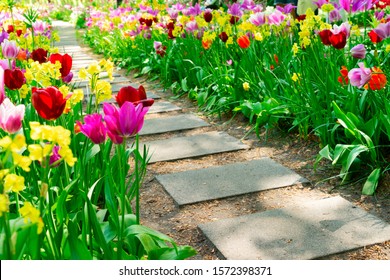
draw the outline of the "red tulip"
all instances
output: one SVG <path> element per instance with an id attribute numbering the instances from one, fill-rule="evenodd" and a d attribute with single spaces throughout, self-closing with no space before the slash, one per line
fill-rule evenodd
<path id="1" fill-rule="evenodd" d="M 142 102 L 144 108 L 145 107 L 149 107 L 153 105 L 155 99 L 147 98 L 145 89 L 141 84 L 138 89 L 138 90 L 135 88 L 131 86 L 122 87 L 116 96 L 116 100 L 118 104 L 120 107 L 127 101 L 133 103 L 134 105 L 135 106 Z"/>
<path id="2" fill-rule="evenodd" d="M 250 45 L 250 41 L 247 35 L 243 35 L 237 39 L 237 42 L 241 48 L 248 48 Z"/>
<path id="3" fill-rule="evenodd" d="M 341 49 L 345 47 L 346 43 L 347 36 L 345 32 L 340 32 L 336 34 L 332 34 L 329 39 L 329 40 L 334 48 L 339 49 Z"/>
<path id="4" fill-rule="evenodd" d="M 370 38 L 370 40 L 374 43 L 378 43 L 382 41 L 382 38 L 378 36 L 378 34 L 373 30 L 371 30 L 368 34 Z"/>
<path id="5" fill-rule="evenodd" d="M 4 71 L 4 82 L 7 87 L 12 90 L 20 89 L 25 82 L 26 82 L 26 79 L 23 73 L 20 69 L 15 69 L 13 70 L 7 69 L 5 70 Z"/>
<path id="6" fill-rule="evenodd" d="M 213 16 L 210 10 L 205 10 L 203 14 L 204 20 L 209 23 L 210 22 L 211 22 Z"/>
<path id="7" fill-rule="evenodd" d="M 224 31 L 220 33 L 219 36 L 219 37 L 222 41 L 223 42 L 225 43 L 228 39 L 229 37 L 226 32 L 224 32 Z"/>
<path id="8" fill-rule="evenodd" d="M 51 63 L 55 64 L 56 61 L 59 61 L 61 65 L 60 71 L 61 73 L 61 77 L 64 78 L 70 73 L 72 66 L 72 58 L 70 55 L 66 54 L 62 55 L 58 53 L 56 54 L 54 54 L 50 55 L 49 60 Z"/>
<path id="9" fill-rule="evenodd" d="M 62 93 L 54 86 L 50 86 L 46 88 L 38 88 L 32 87 L 32 104 L 36 110 L 39 115 L 43 118 L 47 120 L 54 120 L 61 116 L 63 112 L 68 98 L 64 98 Z"/>
<path id="10" fill-rule="evenodd" d="M 320 30 L 319 35 L 321 40 L 324 45 L 331 45 L 330 38 L 330 37 L 333 33 L 328 29 L 325 29 L 321 31 Z"/>
<path id="11" fill-rule="evenodd" d="M 40 64 L 43 63 L 47 62 L 47 50 L 41 49 L 43 48 L 38 48 L 31 53 L 31 57 L 34 61 L 38 61 Z"/>

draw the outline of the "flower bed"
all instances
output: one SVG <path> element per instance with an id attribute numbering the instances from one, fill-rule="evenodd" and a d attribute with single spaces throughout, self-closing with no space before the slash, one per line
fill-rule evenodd
<path id="1" fill-rule="evenodd" d="M 59 40 L 48 19 L 43 17 L 33 9 L 21 6 L 12 0 L 1 3 L 0 16 L 2 29 L 0 36 L 1 49 L 0 62 L 0 242 L 0 259 L 185 259 L 196 253 L 190 246 L 177 246 L 172 238 L 141 225 L 139 217 L 139 189 L 145 176 L 148 159 L 147 150 L 139 147 L 138 132 L 142 129 L 144 117 L 153 101 L 147 98 L 142 86 L 138 89 L 125 86 L 117 96 L 118 105 L 106 103 L 112 96 L 110 83 L 99 78 L 103 72 L 112 80 L 113 64 L 110 60 L 103 59 L 79 71 L 79 79 L 87 81 L 92 94 L 84 96 L 83 90 L 74 88 L 71 55 L 59 53 L 52 43 Z"/>
<path id="2" fill-rule="evenodd" d="M 259 136 L 262 131 L 274 127 L 299 133 L 302 138 L 317 140 L 321 149 L 318 161 L 325 158 L 340 169 L 341 183 L 364 180 L 362 194 L 373 195 L 382 175 L 389 170 L 390 115 L 388 78 L 390 46 L 389 41 L 390 19 L 388 2 L 343 0 L 338 2 L 317 1 L 315 14 L 311 9 L 294 20 L 291 15 L 291 4 L 283 8 L 264 7 L 251 1 L 241 1 L 217 10 L 208 9 L 199 5 L 187 6 L 179 3 L 168 6 L 162 1 L 141 1 L 115 9 L 104 10 L 92 9 L 86 21 L 85 41 L 97 52 L 109 57 L 122 68 L 137 69 L 141 75 L 157 76 L 165 86 L 178 94 L 186 94 L 197 102 L 201 109 L 209 113 L 239 112 L 245 115 Z"/>

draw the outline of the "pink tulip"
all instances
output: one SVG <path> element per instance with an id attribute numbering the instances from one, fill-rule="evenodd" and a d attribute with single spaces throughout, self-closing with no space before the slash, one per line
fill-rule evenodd
<path id="1" fill-rule="evenodd" d="M 353 86 L 357 86 L 359 88 L 363 87 L 370 79 L 371 77 L 371 70 L 368 68 L 364 67 L 364 63 L 360 62 L 359 64 L 358 62 L 359 68 L 355 68 L 349 71 L 348 76 L 350 82 Z"/>
<path id="2" fill-rule="evenodd" d="M 278 27 L 285 19 L 286 17 L 287 16 L 278 10 L 276 10 L 271 14 L 270 14 L 268 18 L 269 20 L 269 24 L 273 25 L 277 25 Z"/>
<path id="3" fill-rule="evenodd" d="M 15 59 L 17 56 L 19 52 L 20 48 L 18 47 L 17 46 L 15 41 L 10 41 L 7 39 L 5 39 L 1 45 L 4 58 L 11 59 Z"/>
<path id="4" fill-rule="evenodd" d="M 380 23 L 377 27 L 373 29 L 378 36 L 382 39 L 386 39 L 386 38 L 390 37 L 390 21 L 386 23 Z"/>
<path id="5" fill-rule="evenodd" d="M 12 134 L 20 130 L 22 126 L 22 121 L 24 117 L 25 111 L 25 105 L 22 104 L 15 106 L 7 97 L 2 103 L 0 106 L 0 128 L 1 128 L 8 133 Z"/>
<path id="6" fill-rule="evenodd" d="M 5 98 L 5 94 L 4 81 L 4 70 L 0 65 L 0 104 L 2 104 Z"/>
<path id="7" fill-rule="evenodd" d="M 105 114 L 104 119 L 106 123 L 107 133 L 111 140 L 116 144 L 121 144 L 124 138 L 127 138 L 133 136 L 139 132 L 142 128 L 144 121 L 144 116 L 148 111 L 150 107 L 143 107 L 143 104 L 141 103 L 135 106 L 130 102 L 127 101 L 119 108 L 112 104 L 106 103 L 103 104 L 103 110 Z"/>
<path id="8" fill-rule="evenodd" d="M 84 120 L 85 124 L 81 124 L 78 120 L 77 123 L 80 127 L 80 131 L 89 138 L 92 142 L 96 144 L 100 144 L 104 142 L 106 140 L 107 130 L 102 119 L 102 116 L 99 114 L 91 114 L 93 115 L 89 115 L 85 116 Z"/>
<path id="9" fill-rule="evenodd" d="M 256 26 L 259 26 L 264 24 L 266 20 L 265 18 L 265 14 L 261 12 L 257 12 L 259 13 L 252 14 L 249 19 L 250 22 Z"/>

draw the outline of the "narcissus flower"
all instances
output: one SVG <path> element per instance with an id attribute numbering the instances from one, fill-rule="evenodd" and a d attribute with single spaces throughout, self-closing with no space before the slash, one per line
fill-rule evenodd
<path id="1" fill-rule="evenodd" d="M 81 132 L 89 138 L 92 142 L 96 144 L 100 144 L 104 142 L 106 139 L 107 134 L 107 130 L 104 123 L 101 115 L 99 114 L 91 114 L 93 115 L 89 115 L 85 116 L 84 120 L 85 124 L 81 124 L 78 120 L 77 122 L 77 126 L 78 125 Z"/>
<path id="2" fill-rule="evenodd" d="M 136 134 L 142 129 L 144 121 L 144 116 L 148 111 L 150 107 L 144 107 L 142 103 L 135 106 L 131 102 L 125 101 L 125 103 L 119 108 L 112 104 L 104 103 L 103 106 L 103 110 L 105 115 L 104 118 L 105 123 L 106 121 L 107 133 L 110 139 L 116 144 L 121 144 L 125 138 L 131 137 Z"/>
<path id="3" fill-rule="evenodd" d="M 9 201 L 8 196 L 4 194 L 0 194 L 0 217 L 2 217 L 3 213 L 9 212 L 8 211 L 10 202 Z"/>
<path id="4" fill-rule="evenodd" d="M 25 179 L 24 177 L 14 174 L 7 174 L 4 179 L 4 190 L 6 193 L 11 191 L 17 193 L 25 189 L 25 184 L 24 186 Z"/>
<path id="5" fill-rule="evenodd" d="M 250 87 L 250 86 L 248 82 L 244 82 L 242 86 L 243 86 L 243 88 L 245 91 L 249 91 Z"/>
<path id="6" fill-rule="evenodd" d="M 30 222 L 34 224 L 37 224 L 37 233 L 40 234 L 43 230 L 44 224 L 42 219 L 40 216 L 40 211 L 33 206 L 30 202 L 24 202 L 24 206 L 20 208 L 19 212 L 24 219 L 24 223 L 26 223 L 26 224 Z"/>
<path id="7" fill-rule="evenodd" d="M 242 48 L 244 48 L 244 49 L 249 47 L 250 45 L 250 41 L 247 35 L 243 35 L 241 36 L 237 39 L 237 41 L 238 45 Z"/>
<path id="8" fill-rule="evenodd" d="M 360 62 L 361 63 L 358 63 L 359 68 L 355 68 L 349 71 L 348 76 L 350 82 L 353 86 L 357 86 L 359 88 L 363 87 L 370 79 L 371 77 L 371 69 L 364 67 L 364 63 Z"/>
<path id="9" fill-rule="evenodd" d="M 62 93 L 54 86 L 50 86 L 46 88 L 38 88 L 32 87 L 32 104 L 36 110 L 39 115 L 43 118 L 47 120 L 54 120 L 61 116 L 63 112 L 66 105 L 67 98 L 64 98 Z"/>
<path id="10" fill-rule="evenodd" d="M 15 106 L 7 97 L 0 106 L 0 127 L 5 131 L 11 134 L 12 134 L 20 130 L 22 126 L 22 121 L 24 117 L 25 111 L 25 105 L 21 104 Z"/>
<path id="11" fill-rule="evenodd" d="M 155 99 L 147 98 L 146 92 L 143 86 L 141 84 L 138 89 L 138 90 L 135 88 L 131 86 L 122 87 L 116 96 L 116 100 L 118 104 L 120 107 L 127 101 L 132 102 L 135 106 L 139 104 L 140 103 L 142 103 L 144 107 L 149 107 L 153 105 Z"/>
<path id="12" fill-rule="evenodd" d="M 12 90 L 16 90 L 21 88 L 26 82 L 26 79 L 23 73 L 20 69 L 17 68 L 12 70 L 10 69 L 6 69 L 4 72 L 4 82 L 7 87 Z"/>

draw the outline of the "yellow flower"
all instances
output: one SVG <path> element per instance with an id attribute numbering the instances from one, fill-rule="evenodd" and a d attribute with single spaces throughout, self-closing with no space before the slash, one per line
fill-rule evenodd
<path id="1" fill-rule="evenodd" d="M 100 103 L 103 101 L 108 100 L 112 98 L 112 94 L 111 85 L 109 82 L 101 80 L 98 80 L 96 84 L 95 93 L 96 91 L 97 98 L 97 102 Z"/>
<path id="2" fill-rule="evenodd" d="M 299 49 L 298 45 L 296 44 L 298 43 L 294 43 L 292 49 L 293 50 L 293 54 L 294 56 L 298 53 Z"/>
<path id="3" fill-rule="evenodd" d="M 78 73 L 80 79 L 83 80 L 87 79 L 87 77 L 88 73 L 86 69 L 82 68 L 81 70 L 80 68 L 79 75 Z"/>
<path id="4" fill-rule="evenodd" d="M 309 46 L 311 44 L 311 40 L 307 37 L 305 37 L 304 39 L 303 37 L 302 44 L 305 48 Z"/>
<path id="5" fill-rule="evenodd" d="M 63 147 L 62 146 L 58 152 L 58 153 L 64 160 L 68 165 L 72 167 L 75 163 L 77 160 L 77 158 L 73 157 L 73 156 L 72 152 L 70 148 L 66 146 Z"/>
<path id="6" fill-rule="evenodd" d="M 21 154 L 16 153 L 12 153 L 14 165 L 21 167 L 24 171 L 29 172 L 30 170 L 31 160 L 29 157 L 20 155 Z"/>
<path id="7" fill-rule="evenodd" d="M 7 174 L 5 178 L 4 179 L 4 190 L 5 192 L 9 192 L 14 191 L 12 192 L 18 193 L 24 189 L 25 189 L 24 182 L 24 177 L 16 175 L 17 174 Z"/>
<path id="8" fill-rule="evenodd" d="M 8 150 L 8 149 L 12 143 L 12 140 L 10 136 L 5 136 L 7 137 L 2 137 L 4 138 L 0 139 L 0 147 L 4 148 L 2 149 L 4 150 Z"/>
<path id="9" fill-rule="evenodd" d="M 70 111 L 69 110 L 78 103 L 83 100 L 84 96 L 83 90 L 81 89 L 75 89 L 73 93 L 67 101 L 64 112 Z"/>
<path id="10" fill-rule="evenodd" d="M 296 73 L 293 73 L 292 77 L 291 77 L 294 82 L 297 82 L 299 79 L 301 75 L 302 74 L 297 73 L 299 74 Z"/>
<path id="11" fill-rule="evenodd" d="M 24 219 L 24 223 L 26 223 L 30 222 L 34 224 L 36 223 L 38 227 L 37 233 L 39 234 L 42 232 L 44 225 L 44 224 L 41 217 L 40 216 L 40 211 L 33 206 L 30 202 L 24 202 L 24 206 L 20 208 L 19 213 L 20 211 L 20 213 Z"/>
<path id="12" fill-rule="evenodd" d="M 8 197 L 6 195 L 2 194 L 0 194 L 0 217 L 2 217 L 3 213 L 8 212 L 9 202 Z"/>
<path id="13" fill-rule="evenodd" d="M 328 3 L 329 4 L 324 4 L 321 6 L 321 10 L 324 12 L 327 12 L 328 13 L 334 10 L 334 6 L 332 4 Z"/>
<path id="14" fill-rule="evenodd" d="M 99 74 L 101 72 L 101 68 L 97 62 L 94 62 L 90 64 L 87 70 L 87 71 L 90 75 Z"/>
<path id="15" fill-rule="evenodd" d="M 258 41 L 262 41 L 263 39 L 263 37 L 261 33 L 260 32 L 256 32 L 255 35 L 255 40 Z"/>
<path id="16" fill-rule="evenodd" d="M 7 175 L 9 173 L 9 169 L 0 169 L 0 180 L 2 180 L 6 174 Z"/>
<path id="17" fill-rule="evenodd" d="M 243 88 L 245 91 L 249 91 L 250 87 L 250 86 L 248 82 L 244 82 L 242 86 L 243 86 Z"/>
<path id="18" fill-rule="evenodd" d="M 390 52 L 390 44 L 386 45 L 385 51 L 388 53 Z"/>
<path id="19" fill-rule="evenodd" d="M 19 93 L 21 98 L 26 98 L 29 92 L 29 86 L 28 88 L 27 84 L 23 84 L 21 88 L 19 89 Z"/>
<path id="20" fill-rule="evenodd" d="M 64 98 L 66 98 L 69 93 L 69 87 L 65 85 L 61 85 L 63 86 L 59 87 L 59 91 L 62 93 Z"/>

